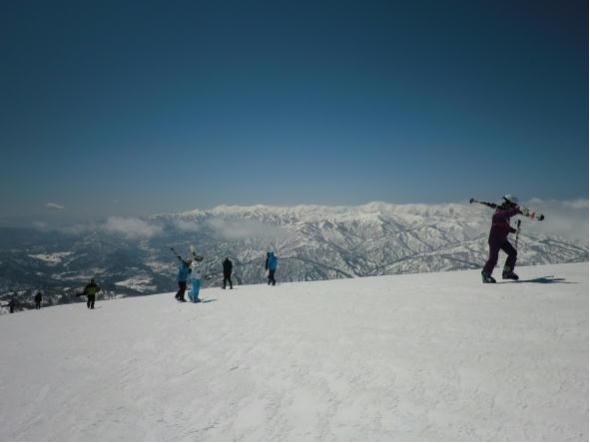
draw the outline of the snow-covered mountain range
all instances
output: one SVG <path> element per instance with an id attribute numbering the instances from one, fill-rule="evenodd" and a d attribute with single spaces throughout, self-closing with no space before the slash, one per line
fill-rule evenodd
<path id="1" fill-rule="evenodd" d="M 328 206 L 304 205 L 289 207 L 264 206 L 221 206 L 211 209 L 156 215 L 143 219 L 112 217 L 103 223 L 50 230 L 0 229 L 0 291 L 5 300 L 13 289 L 29 301 L 33 288 L 45 289 L 53 302 L 70 302 L 75 290 L 95 276 L 108 297 L 145 294 L 170 290 L 175 287 L 176 260 L 168 248 L 173 247 L 187 256 L 192 245 L 205 259 L 201 266 L 205 286 L 218 285 L 221 279 L 221 261 L 228 255 L 234 262 L 234 279 L 237 284 L 256 283 L 264 280 L 264 259 L 266 251 L 274 250 L 280 260 L 277 278 L 281 281 L 299 281 L 480 268 L 487 258 L 487 238 L 492 210 L 483 206 L 466 204 L 399 205 L 376 202 L 358 206 Z M 541 223 L 524 218 L 518 246 L 518 265 L 588 261 L 587 232 L 575 232 L 552 225 L 560 214 L 547 213 L 547 219 Z"/>

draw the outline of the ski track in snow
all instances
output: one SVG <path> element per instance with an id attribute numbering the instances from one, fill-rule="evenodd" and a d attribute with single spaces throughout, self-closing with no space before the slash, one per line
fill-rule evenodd
<path id="1" fill-rule="evenodd" d="M 0 317 L 3 363 L 0 370 L 0 440 L 407 440 L 588 440 L 588 263 L 519 268 L 522 280 L 546 276 L 565 279 L 545 284 L 531 282 L 481 285 L 479 271 L 391 276 L 289 284 L 244 286 L 234 290 L 208 289 L 201 292 L 208 304 L 176 303 L 171 294 L 99 302 L 99 310 L 88 311 L 84 304 L 66 305 Z"/>

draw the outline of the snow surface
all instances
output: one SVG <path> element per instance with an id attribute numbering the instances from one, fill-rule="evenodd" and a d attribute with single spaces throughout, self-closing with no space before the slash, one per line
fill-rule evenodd
<path id="1" fill-rule="evenodd" d="M 523 282 L 482 285 L 478 271 L 389 276 L 287 284 L 242 286 L 234 290 L 208 289 L 202 291 L 206 304 L 176 303 L 171 294 L 98 302 L 96 311 L 87 310 L 84 304 L 64 305 L 0 317 L 2 364 L 0 368 L 0 440 L 544 440 L 588 440 L 588 263 L 518 268 Z"/>

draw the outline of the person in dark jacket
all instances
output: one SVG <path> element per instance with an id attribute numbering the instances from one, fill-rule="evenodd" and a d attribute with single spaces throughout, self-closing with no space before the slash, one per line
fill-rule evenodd
<path id="1" fill-rule="evenodd" d="M 233 265 L 231 261 L 227 256 L 223 262 L 223 289 L 226 289 L 226 283 L 229 283 L 230 289 L 233 289 L 233 285 L 231 280 L 231 276 L 233 267 Z"/>
<path id="2" fill-rule="evenodd" d="M 41 310 L 42 295 L 41 291 L 39 291 L 35 294 L 34 298 L 35 304 L 35 309 L 39 310 L 40 308 Z"/>
<path id="3" fill-rule="evenodd" d="M 14 313 L 16 306 L 16 301 L 14 297 L 12 297 L 8 304 L 9 310 L 10 313 Z"/>
<path id="4" fill-rule="evenodd" d="M 492 223 L 488 240 L 489 248 L 489 257 L 481 273 L 483 283 L 494 283 L 496 282 L 492 275 L 493 270 L 497 263 L 498 259 L 499 251 L 502 250 L 508 255 L 503 269 L 502 278 L 507 279 L 518 280 L 519 277 L 514 273 L 514 269 L 517 258 L 517 252 L 507 238 L 510 233 L 514 233 L 517 231 L 510 224 L 510 218 L 519 214 L 524 214 L 518 204 L 518 198 L 507 195 L 503 197 L 503 203 L 496 207 L 496 210 L 492 218 Z M 522 208 L 527 212 L 526 208 Z"/>
<path id="5" fill-rule="evenodd" d="M 175 296 L 178 301 L 185 302 L 185 294 L 187 287 L 187 283 L 191 269 L 192 260 L 188 259 L 183 259 L 179 254 L 177 257 L 180 262 L 177 278 L 178 285 L 179 289 Z"/>
<path id="6" fill-rule="evenodd" d="M 278 259 L 273 252 L 267 252 L 267 255 L 265 264 L 265 268 L 268 272 L 268 285 L 276 286 L 275 273 L 278 266 Z"/>
<path id="7" fill-rule="evenodd" d="M 94 279 L 91 279 L 89 284 L 85 287 L 82 293 L 82 295 L 86 295 L 88 299 L 87 300 L 87 308 L 90 309 L 94 309 L 95 302 L 96 298 L 96 294 L 102 289 L 96 284 Z"/>

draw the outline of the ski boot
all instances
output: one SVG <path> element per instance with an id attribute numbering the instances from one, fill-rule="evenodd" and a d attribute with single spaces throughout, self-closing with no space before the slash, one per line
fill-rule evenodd
<path id="1" fill-rule="evenodd" d="M 491 274 L 486 273 L 483 271 L 481 272 L 482 278 L 482 282 L 485 283 L 496 283 L 496 281 L 491 275 Z"/>
<path id="2" fill-rule="evenodd" d="M 519 279 L 518 275 L 514 273 L 512 269 L 508 268 L 504 268 L 502 275 L 502 279 L 507 280 L 507 279 L 514 280 L 519 280 Z"/>

